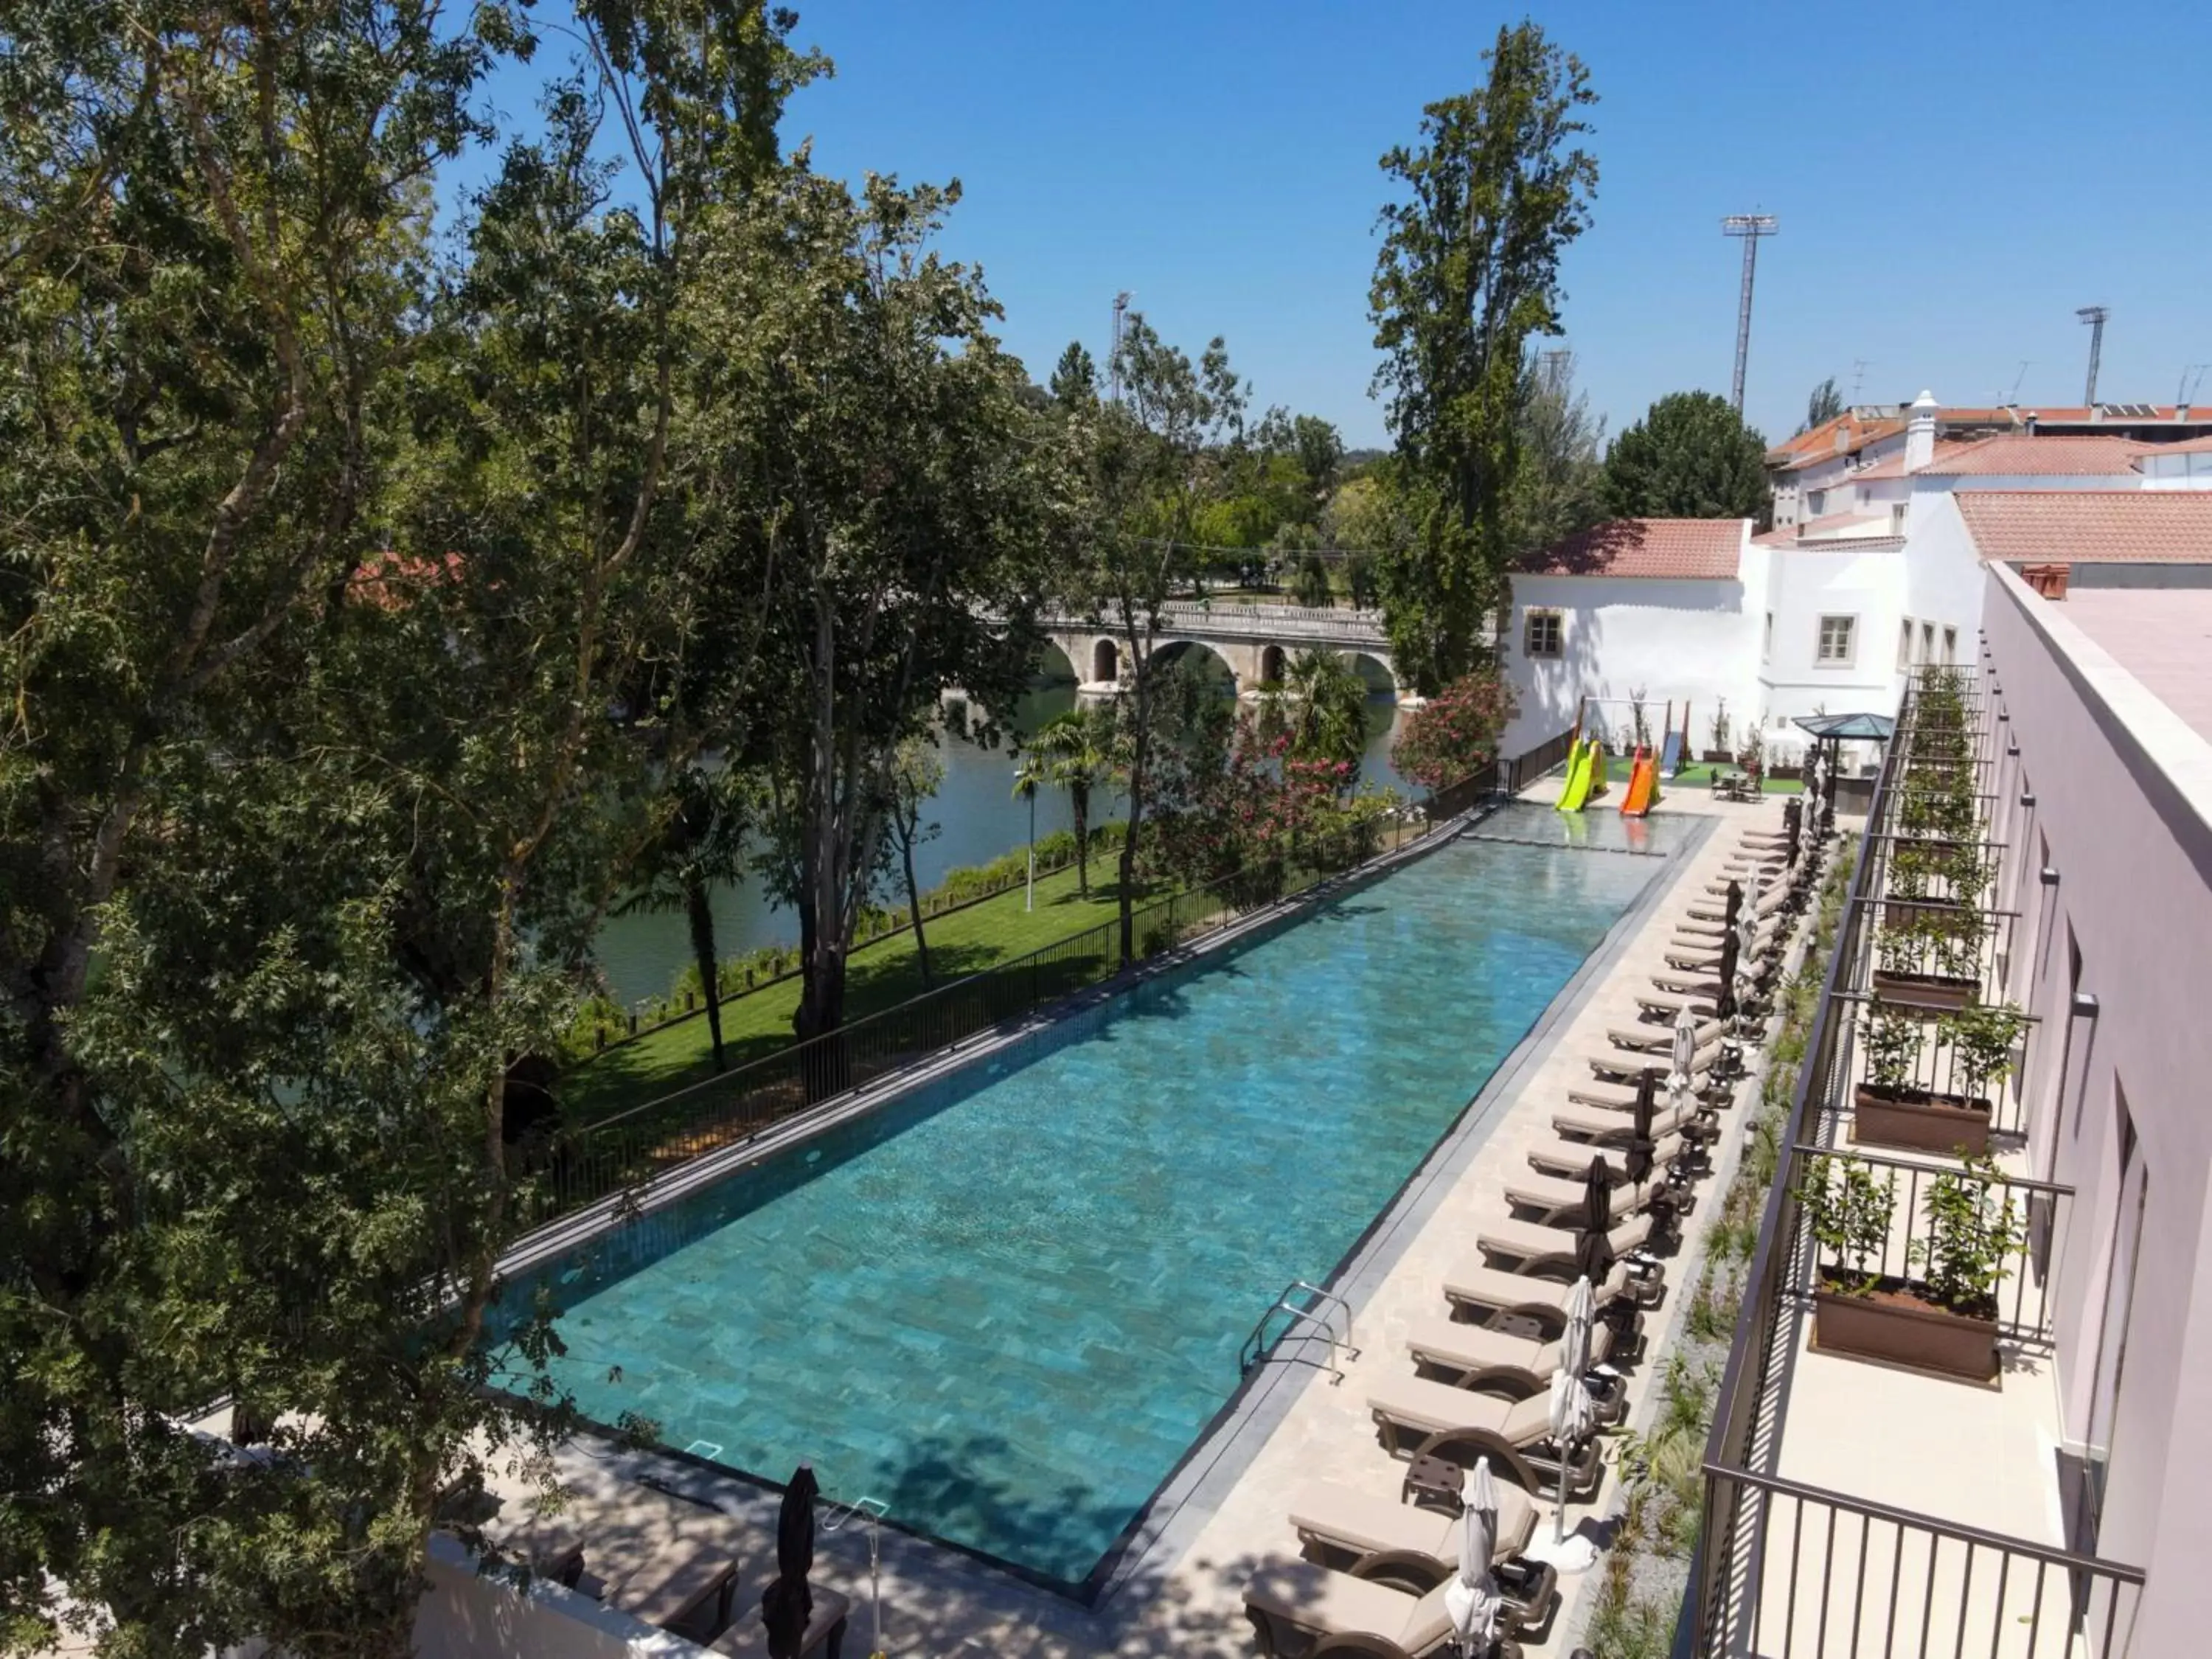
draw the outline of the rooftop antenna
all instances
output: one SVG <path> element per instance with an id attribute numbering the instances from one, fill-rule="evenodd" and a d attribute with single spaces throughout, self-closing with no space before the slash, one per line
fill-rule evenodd
<path id="1" fill-rule="evenodd" d="M 1555 392 L 1563 388 L 1572 353 L 1568 348 L 1557 348 L 1543 350 L 1540 356 L 1541 380 L 1547 390 Z"/>
<path id="2" fill-rule="evenodd" d="M 1109 399 L 1117 403 L 1120 398 L 1119 355 L 1124 331 L 1126 317 L 1133 295 L 1133 291 L 1124 290 L 1117 293 L 1112 303 L 1111 346 L 1109 351 Z"/>
<path id="3" fill-rule="evenodd" d="M 1855 406 L 1860 403 L 1862 388 L 1865 370 L 1871 366 L 1872 360 L 1859 358 L 1854 360 L 1851 404 Z"/>
<path id="4" fill-rule="evenodd" d="M 2021 360 L 2018 371 L 2004 404 L 2008 408 L 2018 407 L 2018 393 L 2027 368 L 2031 366 L 2033 360 Z"/>
<path id="5" fill-rule="evenodd" d="M 1778 219 L 1772 215 L 1727 215 L 1721 222 L 1724 235 L 1744 239 L 1744 255 L 1731 402 L 1740 416 L 1742 410 L 1752 312 L 1757 245 L 1762 237 L 1778 234 Z"/>
<path id="6" fill-rule="evenodd" d="M 2201 387 L 2207 370 L 2212 368 L 2212 364 L 2185 364 L 2177 396 L 2177 406 L 2185 408 L 2193 405 L 2197 391 Z"/>
<path id="7" fill-rule="evenodd" d="M 2077 309 L 2076 316 L 2091 327 L 2091 341 L 2084 402 L 2093 412 L 2096 404 L 2096 391 L 2100 366 L 2103 329 L 2109 314 L 2109 308 L 2103 305 L 2092 305 Z"/>

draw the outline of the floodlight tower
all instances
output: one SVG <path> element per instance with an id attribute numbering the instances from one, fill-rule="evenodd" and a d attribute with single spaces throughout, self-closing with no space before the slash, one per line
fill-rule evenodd
<path id="1" fill-rule="evenodd" d="M 2091 327 L 2092 334 L 2085 393 L 2085 404 L 2094 410 L 2096 401 L 2096 391 L 2099 374 L 2103 328 L 2109 314 L 2108 307 L 2102 305 L 2092 305 L 2077 309 L 2076 317 Z"/>
<path id="2" fill-rule="evenodd" d="M 1757 246 L 1760 238 L 1778 234 L 1778 219 L 1773 216 L 1754 214 L 1725 216 L 1721 222 L 1725 235 L 1744 239 L 1744 256 L 1731 400 L 1738 415 L 1741 414 L 1749 340 Z"/>

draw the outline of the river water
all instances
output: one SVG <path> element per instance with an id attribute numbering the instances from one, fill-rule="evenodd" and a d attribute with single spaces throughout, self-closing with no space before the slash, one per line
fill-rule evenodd
<path id="1" fill-rule="evenodd" d="M 1077 693 L 1070 684 L 1041 685 L 1024 696 L 1005 722 L 998 746 L 988 748 L 946 726 L 938 732 L 945 780 L 923 822 L 939 824 L 938 836 L 915 849 L 916 877 L 926 891 L 956 867 L 985 864 L 1027 842 L 1030 807 L 1012 794 L 1017 763 L 1013 744 L 1075 705 Z M 680 912 L 612 916 L 602 927 L 594 952 L 613 996 L 626 1006 L 666 992 L 690 958 L 687 928 Z M 713 896 L 719 949 L 726 957 L 767 945 L 794 943 L 799 933 L 795 912 L 772 905 L 756 881 L 719 886 Z M 1389 752 L 1401 714 L 1387 696 L 1369 702 L 1370 738 L 1360 773 L 1361 783 L 1418 794 L 1389 765 Z M 1044 788 L 1036 797 L 1036 833 L 1040 836 L 1073 826 L 1066 791 Z M 1092 799 L 1093 822 L 1121 815 L 1123 802 L 1109 790 Z M 903 904 L 902 889 L 887 903 Z"/>

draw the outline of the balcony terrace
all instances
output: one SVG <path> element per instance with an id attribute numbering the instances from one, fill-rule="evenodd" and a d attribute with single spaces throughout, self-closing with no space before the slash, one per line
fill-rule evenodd
<path id="1" fill-rule="evenodd" d="M 1705 1656 L 2116 1656 L 2129 1652 L 2144 1576 L 2136 1567 L 2069 1552 L 2075 1492 L 2057 1378 L 2052 1288 L 2075 1194 L 2033 1175 L 2023 1089 L 2038 1026 L 2002 1000 L 2022 942 L 2019 914 L 1983 903 L 2009 861 L 1994 838 L 1996 745 L 1969 671 L 1929 669 L 1909 689 L 1869 818 L 1868 840 L 1813 1031 L 1707 1446 L 1705 1528 L 1678 1650 Z"/>

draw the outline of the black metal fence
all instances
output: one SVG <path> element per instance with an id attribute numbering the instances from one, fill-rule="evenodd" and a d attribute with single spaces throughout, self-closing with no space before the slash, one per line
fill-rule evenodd
<path id="1" fill-rule="evenodd" d="M 1701 1654 L 1857 1658 L 1942 1659 L 2119 1659 L 2129 1652 L 2145 1575 L 2136 1570 L 1856 1499 L 1770 1475 L 1708 1466 L 1705 1536 L 1735 1540 L 1741 1547 L 1719 1564 L 1732 1568 L 1730 1581 L 1704 1607 L 1695 1650 Z"/>
<path id="2" fill-rule="evenodd" d="M 1980 1655 L 2126 1655 L 2144 1575 L 2139 1571 L 1805 1485 L 1770 1474 L 1784 1437 L 1786 1401 L 1776 1385 L 1796 1352 L 1797 1325 L 1820 1264 L 1804 1206 L 1808 1179 L 1844 1153 L 1832 1141 L 1859 1068 L 1856 1028 L 1875 960 L 1883 860 L 1877 854 L 1860 860 L 1807 1045 L 1715 1407 L 1705 1457 L 1705 1506 L 1677 1653 L 1719 1659 L 1739 1656 Z M 2025 1206 L 2028 1241 L 2008 1260 L 1999 1310 L 2003 1334 L 2017 1340 L 2048 1340 L 2047 1250 L 2069 1189 L 2013 1179 L 2000 1184 Z M 1902 1188 L 1896 1237 L 1884 1245 L 1887 1272 L 1904 1266 L 1935 1166 L 1868 1158 Z M 1878 780 L 1869 827 L 1883 832 L 1911 743 L 1893 742 Z M 1900 740 L 1914 732 L 1914 687 L 1899 717 Z M 1960 730 L 1968 750 L 1978 746 L 1971 706 Z"/>
<path id="3" fill-rule="evenodd" d="M 1506 793 L 1516 793 L 1549 771 L 1563 764 L 1571 751 L 1575 735 L 1571 727 L 1531 748 L 1508 763 L 1503 786 Z"/>
<path id="4" fill-rule="evenodd" d="M 1957 1012 L 1920 1010 L 1862 993 L 1847 992 L 1840 994 L 1838 1040 L 1850 1060 L 1849 1087 L 1826 1103 L 1829 1111 L 1841 1115 L 1854 1111 L 1858 1088 L 1872 1085 L 1911 1100 L 1951 1103 L 1986 1102 L 1990 1129 L 2001 1135 L 2021 1135 L 2026 1128 L 2021 1080 L 2032 1074 L 2039 1022 L 2025 1014 L 2014 1014 L 2008 1053 L 2000 1060 L 1974 1051 L 1972 1022 L 1988 1029 L 1987 1005 Z M 1970 1025 L 1962 1043 L 1960 1024 Z"/>

